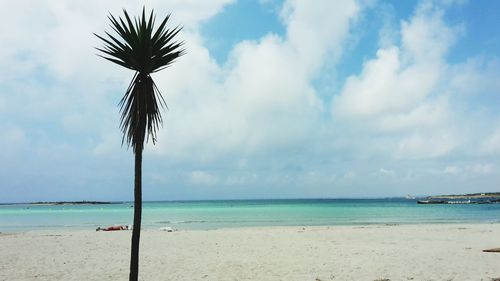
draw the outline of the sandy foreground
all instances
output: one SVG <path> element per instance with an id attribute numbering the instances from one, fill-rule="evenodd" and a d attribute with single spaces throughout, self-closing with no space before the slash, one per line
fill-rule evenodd
<path id="1" fill-rule="evenodd" d="M 244 229 L 225 229 L 205 231 L 177 231 L 170 233 L 157 230 L 146 230 L 141 233 L 141 255 L 140 280 L 323 280 L 482 280 L 490 280 L 500 277 L 500 253 L 484 253 L 483 249 L 500 247 L 500 224 L 469 224 L 465 225 L 392 225 L 370 226 L 282 227 Z M 96 232 L 92 229 L 87 231 L 66 231 L 58 230 L 0 234 L 0 280 L 128 280 L 130 231 Z"/>

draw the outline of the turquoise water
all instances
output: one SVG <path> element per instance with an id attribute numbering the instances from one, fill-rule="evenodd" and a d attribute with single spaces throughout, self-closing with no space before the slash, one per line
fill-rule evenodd
<path id="1" fill-rule="evenodd" d="M 397 199 L 306 199 L 302 200 L 243 200 L 143 202 L 142 228 L 156 229 L 165 225 L 178 229 L 213 229 L 231 227 L 285 226 L 342 225 L 378 224 L 460 223 L 500 223 L 500 204 L 442 205 L 418 205 L 415 200 Z M 104 205 L 68 205 L 64 206 L 0 205 L 0 231 L 4 232 L 59 228 L 70 229 L 93 229 L 99 226 L 106 226 L 120 224 L 132 224 L 133 210 L 133 202 Z"/>

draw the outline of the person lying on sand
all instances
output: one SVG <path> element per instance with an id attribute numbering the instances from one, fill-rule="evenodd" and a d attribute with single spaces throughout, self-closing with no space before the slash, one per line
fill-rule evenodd
<path id="1" fill-rule="evenodd" d="M 98 227 L 96 230 L 97 231 L 109 231 L 124 230 L 128 230 L 129 228 L 129 226 L 127 225 L 124 226 L 122 225 L 118 226 L 112 226 L 105 228 Z"/>

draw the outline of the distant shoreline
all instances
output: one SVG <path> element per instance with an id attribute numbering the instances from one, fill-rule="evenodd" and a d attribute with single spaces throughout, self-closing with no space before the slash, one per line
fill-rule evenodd
<path id="1" fill-rule="evenodd" d="M 365 197 L 358 198 L 352 197 L 330 198 L 267 198 L 239 199 L 235 198 L 231 199 L 194 199 L 190 200 L 186 199 L 182 200 L 143 200 L 144 203 L 161 202 L 196 202 L 219 201 L 284 201 L 307 200 L 376 200 L 399 199 L 415 200 L 422 199 L 470 199 L 493 198 L 500 198 L 500 192 L 486 192 L 482 193 L 461 194 L 439 195 L 418 195 L 410 197 L 406 196 L 386 197 Z M 114 204 L 133 203 L 133 201 L 88 201 L 84 200 L 82 201 L 42 201 L 32 202 L 0 203 L 0 206 L 5 205 L 97 205 Z"/>
<path id="2" fill-rule="evenodd" d="M 491 192 L 489 193 L 475 193 L 471 194 L 455 195 L 444 195 L 428 196 L 428 198 L 437 199 L 443 199 L 441 198 L 450 199 L 472 199 L 491 198 L 500 198 L 500 192 Z"/>
<path id="3" fill-rule="evenodd" d="M 119 202 L 99 201 L 41 201 L 39 202 L 18 203 L 0 203 L 0 205 L 96 205 L 115 204 L 119 204 L 123 202 Z"/>

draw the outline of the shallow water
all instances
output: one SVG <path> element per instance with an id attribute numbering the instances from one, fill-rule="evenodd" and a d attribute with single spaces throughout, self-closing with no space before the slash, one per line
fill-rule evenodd
<path id="1" fill-rule="evenodd" d="M 299 200 L 239 200 L 143 202 L 142 228 L 156 229 L 165 225 L 177 229 L 213 229 L 231 227 L 288 226 L 339 225 L 380 224 L 462 223 L 500 223 L 500 204 L 440 205 L 418 205 L 415 200 L 397 199 L 303 199 Z M 0 205 L 0 232 L 61 228 L 68 229 L 93 229 L 97 227 L 121 224 L 132 224 L 133 210 L 133 203 L 126 202 L 106 205 L 60 205 L 56 206 L 40 205 Z"/>

